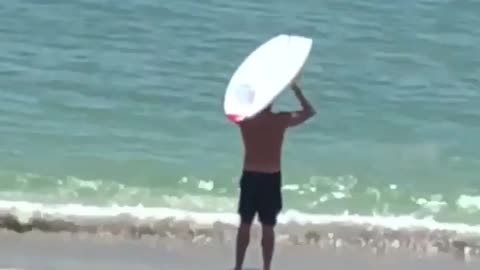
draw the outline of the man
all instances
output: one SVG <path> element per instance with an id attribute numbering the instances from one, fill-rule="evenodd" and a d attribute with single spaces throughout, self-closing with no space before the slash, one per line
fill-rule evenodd
<path id="1" fill-rule="evenodd" d="M 242 176 L 240 180 L 240 194 L 238 210 L 241 220 L 237 235 L 235 270 L 242 270 L 245 254 L 250 240 L 250 228 L 256 213 L 262 225 L 262 252 L 264 264 L 263 269 L 270 270 L 275 241 L 274 228 L 277 222 L 277 217 L 282 208 L 281 179 L 281 159 L 282 145 L 285 132 L 289 127 L 297 126 L 313 116 L 315 111 L 303 95 L 295 80 L 291 87 L 300 103 L 302 108 L 300 111 L 275 113 L 271 111 L 271 105 L 253 118 L 238 122 L 241 132 L 245 150 Z"/>

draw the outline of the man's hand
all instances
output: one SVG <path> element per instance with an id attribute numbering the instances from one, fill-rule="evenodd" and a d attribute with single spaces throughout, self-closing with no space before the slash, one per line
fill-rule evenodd
<path id="1" fill-rule="evenodd" d="M 300 88 L 297 84 L 297 81 L 292 81 L 291 87 L 296 97 L 299 101 L 302 108 L 300 111 L 287 113 L 283 113 L 281 114 L 287 126 L 290 127 L 296 126 L 304 122 L 316 114 L 314 109 L 304 96 Z M 295 78 L 298 79 L 298 76 Z"/>
<path id="2" fill-rule="evenodd" d="M 301 90 L 299 86 L 298 87 L 297 82 L 292 82 L 291 87 L 292 90 L 296 93 L 301 92 Z"/>
<path id="3" fill-rule="evenodd" d="M 291 85 L 290 85 L 296 97 L 301 101 L 304 99 L 303 96 L 302 91 L 298 84 L 299 76 L 300 78 L 300 72 L 292 81 Z"/>
<path id="4" fill-rule="evenodd" d="M 297 85 L 299 81 L 302 74 L 302 71 L 299 71 L 296 76 L 292 79 L 291 85 L 292 89 L 297 88 L 299 87 Z"/>

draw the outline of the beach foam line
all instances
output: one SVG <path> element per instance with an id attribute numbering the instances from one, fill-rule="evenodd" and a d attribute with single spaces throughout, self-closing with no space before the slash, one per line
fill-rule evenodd
<path id="1" fill-rule="evenodd" d="M 129 217 L 136 220 L 156 220 L 173 219 L 177 221 L 189 221 L 204 225 L 209 225 L 219 222 L 231 225 L 238 225 L 238 215 L 234 213 L 223 212 L 213 213 L 192 212 L 187 210 L 166 208 L 148 208 L 141 205 L 135 206 L 123 206 L 113 205 L 110 207 L 102 207 L 77 204 L 45 204 L 32 202 L 18 201 L 0 201 L 0 213 L 14 215 L 20 223 L 25 223 L 34 218 L 60 219 L 67 221 L 76 221 L 81 222 L 82 220 L 111 218 L 120 216 Z M 344 214 L 342 215 L 322 215 L 302 213 L 295 210 L 288 210 L 280 214 L 278 221 L 281 224 L 288 224 L 293 223 L 301 225 L 315 225 L 336 223 L 379 226 L 395 230 L 409 228 L 422 228 L 432 230 L 443 230 L 454 231 L 460 233 L 467 233 L 480 234 L 480 225 L 471 225 L 459 223 L 442 223 L 430 218 L 418 219 L 412 216 L 365 216 Z"/>
<path id="2" fill-rule="evenodd" d="M 234 213 L 206 213 L 192 212 L 180 209 L 135 207 L 121 206 L 104 207 L 88 206 L 78 204 L 52 205 L 28 202 L 0 201 L 0 228 L 21 233 L 26 233 L 31 231 L 80 235 L 86 234 L 99 237 L 114 237 L 139 239 L 146 237 L 177 239 L 194 242 L 215 242 L 232 244 L 235 238 L 238 216 Z M 281 214 L 277 228 L 279 241 L 295 245 L 315 245 L 328 248 L 337 248 L 343 246 L 351 246 L 370 249 L 376 253 L 380 250 L 395 249 L 393 250 L 407 249 L 422 253 L 436 253 L 440 252 L 468 254 L 480 256 L 480 227 L 464 224 L 444 224 L 431 219 L 416 219 L 410 216 L 392 217 L 379 216 L 329 215 L 316 215 L 301 213 L 291 209 Z"/>

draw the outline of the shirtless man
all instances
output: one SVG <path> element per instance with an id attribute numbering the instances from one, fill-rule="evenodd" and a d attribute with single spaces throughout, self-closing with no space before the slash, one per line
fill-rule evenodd
<path id="1" fill-rule="evenodd" d="M 286 129 L 299 125 L 314 115 L 315 111 L 303 95 L 295 81 L 291 87 L 300 103 L 302 108 L 300 111 L 275 113 L 271 111 L 271 105 L 252 119 L 245 120 L 239 123 L 245 150 L 244 158 L 243 171 L 240 181 L 240 194 L 238 210 L 241 220 L 237 233 L 235 270 L 241 270 L 246 252 L 250 239 L 250 228 L 254 217 L 257 212 L 262 226 L 262 252 L 264 264 L 263 269 L 270 270 L 275 241 L 274 228 L 277 222 L 277 216 L 282 208 L 281 179 L 281 156 L 283 139 Z"/>

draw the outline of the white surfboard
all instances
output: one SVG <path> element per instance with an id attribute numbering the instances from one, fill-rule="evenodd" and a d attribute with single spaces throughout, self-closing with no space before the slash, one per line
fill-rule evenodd
<path id="1" fill-rule="evenodd" d="M 233 74 L 226 89 L 224 100 L 224 111 L 229 120 L 236 123 L 244 120 L 253 117 L 273 102 L 276 97 L 287 87 L 304 66 L 312 48 L 312 39 L 300 36 L 280 34 L 262 44 L 251 53 L 241 64 Z"/>

